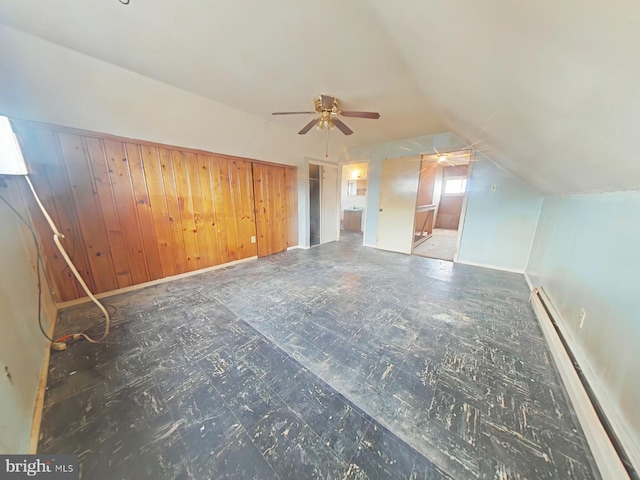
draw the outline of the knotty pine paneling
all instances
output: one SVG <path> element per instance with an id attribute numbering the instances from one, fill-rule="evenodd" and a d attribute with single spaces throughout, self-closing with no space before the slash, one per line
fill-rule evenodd
<path id="1" fill-rule="evenodd" d="M 289 232 L 286 175 L 286 168 L 267 165 L 253 164 L 253 178 L 254 182 L 258 244 L 258 256 L 262 257 L 287 250 Z"/>
<path id="2" fill-rule="evenodd" d="M 112 267 L 113 263 L 107 230 L 103 221 L 93 221 L 101 216 L 101 205 L 98 197 L 94 179 L 89 168 L 74 168 L 75 165 L 89 165 L 88 149 L 85 140 L 82 136 L 65 133 L 59 133 L 59 139 L 66 170 L 73 195 L 74 205 L 82 235 L 87 256 L 91 272 L 96 271 L 104 272 L 103 275 L 96 276 L 90 275 L 94 280 L 96 289 L 100 291 L 108 291 L 118 289 L 118 284 L 115 271 Z"/>
<path id="3" fill-rule="evenodd" d="M 64 235 L 63 243 L 85 281 L 94 292 L 100 293 L 237 260 L 284 250 L 289 245 L 297 245 L 297 205 L 294 167 L 277 166 L 244 159 L 30 122 L 14 121 L 14 126 L 31 172 L 30 177 L 45 206 Z M 58 303 L 85 296 L 55 247 L 50 230 L 29 192 L 24 192 L 39 238 L 47 276 Z M 261 215 L 256 214 L 255 171 L 259 173 Z M 257 233 L 256 218 L 262 223 L 262 237 Z M 259 239 L 257 243 L 250 242 L 253 235 Z"/>
<path id="4" fill-rule="evenodd" d="M 42 203 L 65 237 L 61 242 L 67 251 L 73 254 L 74 250 L 69 238 L 78 237 L 77 232 L 74 236 L 69 229 L 65 231 L 59 218 L 55 202 L 55 197 L 49 184 L 47 173 L 49 169 L 47 164 L 57 163 L 58 159 L 57 149 L 48 154 L 41 152 L 41 143 L 46 146 L 46 140 L 41 133 L 30 131 L 21 136 L 26 141 L 22 149 L 24 157 L 30 159 L 30 179 L 39 194 Z M 58 298 L 76 298 L 79 294 L 76 282 L 63 259 L 59 254 L 52 239 L 52 234 L 44 217 L 39 210 L 33 209 L 33 201 L 28 203 L 33 223 L 40 236 L 40 249 L 50 286 L 55 289 Z M 31 193 L 25 183 L 21 182 L 25 198 L 30 199 Z"/>

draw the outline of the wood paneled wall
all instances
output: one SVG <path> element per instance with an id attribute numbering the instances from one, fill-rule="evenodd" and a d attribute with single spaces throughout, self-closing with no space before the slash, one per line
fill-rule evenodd
<path id="1" fill-rule="evenodd" d="M 96 293 L 105 292 L 253 256 L 259 252 L 280 251 L 297 244 L 297 202 L 295 198 L 295 168 L 264 164 L 251 160 L 27 122 L 13 122 L 31 172 L 30 177 L 43 203 L 64 235 L 63 244 L 89 287 Z M 39 235 L 46 270 L 57 301 L 67 301 L 85 296 L 53 244 L 51 231 L 27 191 L 24 198 L 29 199 L 30 212 Z M 254 191 L 259 193 L 264 212 L 259 216 Z M 258 234 L 256 218 L 263 223 L 263 240 Z M 254 186 L 267 180 L 268 189 L 256 190 Z M 257 243 L 250 241 L 256 235 Z"/>
<path id="2" fill-rule="evenodd" d="M 288 218 L 288 204 L 287 200 L 286 173 L 284 169 L 267 165 L 254 164 L 253 171 L 255 198 L 258 241 L 258 256 L 262 257 L 286 250 L 289 231 Z"/>

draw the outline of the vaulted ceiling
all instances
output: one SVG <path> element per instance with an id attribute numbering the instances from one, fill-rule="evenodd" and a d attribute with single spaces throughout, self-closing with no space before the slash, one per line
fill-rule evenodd
<path id="1" fill-rule="evenodd" d="M 313 97 L 320 93 L 336 94 L 345 110 L 379 110 L 381 120 L 347 119 L 355 134 L 349 137 L 332 136 L 350 147 L 452 130 L 545 194 L 640 189 L 640 163 L 634 146 L 640 100 L 640 4 L 629 0 L 587 0 L 520 2 L 501 0 L 466 2 L 455 0 L 324 0 L 320 2 L 289 0 L 189 0 L 131 0 L 128 6 L 116 0 L 59 0 L 53 3 L 36 0 L 3 0 L 0 10 L 0 23 L 189 91 L 290 128 L 293 136 L 310 118 L 303 116 L 271 117 L 273 111 L 311 109 Z"/>

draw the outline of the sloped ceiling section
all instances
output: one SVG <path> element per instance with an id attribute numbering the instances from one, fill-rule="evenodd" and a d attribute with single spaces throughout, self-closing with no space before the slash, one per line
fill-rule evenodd
<path id="1" fill-rule="evenodd" d="M 405 0 L 399 3 L 382 0 L 370 0 L 380 22 L 411 70 L 423 93 L 440 108 L 452 129 L 473 143 L 506 168 L 544 193 L 593 192 L 640 189 L 640 158 L 637 146 L 640 102 L 640 3 L 628 0 L 605 2 L 590 0 L 516 2 L 505 0 L 470 2 L 455 0 Z"/>
<path id="2" fill-rule="evenodd" d="M 186 2 L 171 0 L 133 0 L 126 6 L 115 0 L 84 1 L 68 0 L 45 2 L 38 0 L 4 0 L 0 12 L 0 22 L 127 69 L 181 88 L 290 128 L 294 136 L 313 116 L 271 117 L 271 111 L 313 111 L 313 98 L 320 93 L 334 94 L 340 99 L 344 110 L 382 111 L 381 120 L 348 119 L 347 124 L 356 132 L 348 138 L 336 131 L 331 132 L 331 142 L 344 142 L 346 147 L 420 135 L 432 131 L 442 131 L 445 127 L 421 91 L 406 65 L 380 27 L 368 4 L 362 1 L 325 0 L 321 1 L 265 0 L 190 0 Z M 307 136 L 320 136 L 323 132 L 311 131 Z"/>
<path id="3" fill-rule="evenodd" d="M 346 138 L 332 131 L 332 142 L 342 142 L 341 149 L 453 130 L 544 194 L 640 189 L 640 163 L 636 151 L 636 118 L 640 105 L 640 5 L 631 0 L 584 0 L 520 2 L 493 0 L 466 2 L 459 0 L 348 0 L 299 1 L 293 0 L 189 0 L 131 0 L 127 7 L 114 0 L 78 1 L 2 0 L 0 22 L 23 31 L 290 128 L 292 136 L 310 119 L 304 116 L 271 117 L 271 111 L 308 110 L 316 93 L 331 93 L 343 100 L 343 109 L 380 111 L 381 120 L 348 119 L 355 134 Z"/>

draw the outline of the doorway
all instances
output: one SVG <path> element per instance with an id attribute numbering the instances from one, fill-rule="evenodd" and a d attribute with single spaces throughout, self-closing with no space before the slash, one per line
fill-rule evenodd
<path id="1" fill-rule="evenodd" d="M 338 211 L 338 186 L 337 182 L 338 178 L 336 165 L 324 165 L 313 163 L 309 163 L 309 212 L 310 216 L 309 221 L 309 244 L 311 247 L 328 242 L 336 241 L 338 237 L 339 220 Z"/>
<path id="2" fill-rule="evenodd" d="M 453 261 L 455 257 L 468 178 L 470 157 L 469 152 L 453 152 L 442 155 L 433 155 L 423 156 L 420 169 L 420 178 L 415 215 L 415 228 L 412 249 L 412 254 L 437 259 Z"/>
<path id="3" fill-rule="evenodd" d="M 340 188 L 341 196 L 340 207 L 341 235 L 356 233 L 362 235 L 364 228 L 368 181 L 368 162 L 356 162 L 342 165 Z"/>
<path id="4" fill-rule="evenodd" d="M 320 166 L 315 164 L 309 164 L 309 179 L 310 209 L 310 246 L 312 247 L 320 244 L 321 207 L 320 198 Z"/>

